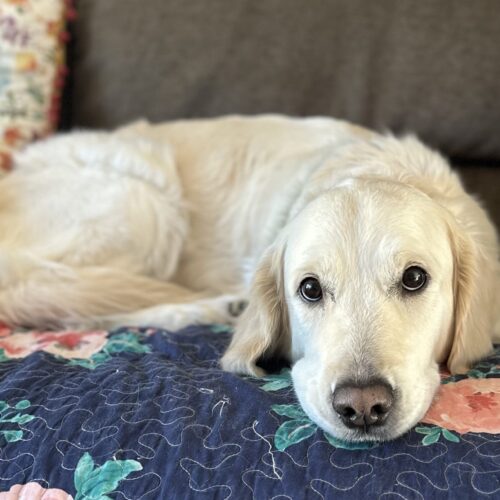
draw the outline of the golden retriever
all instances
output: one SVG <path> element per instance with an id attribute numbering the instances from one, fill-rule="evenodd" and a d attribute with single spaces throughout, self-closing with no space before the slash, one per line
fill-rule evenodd
<path id="1" fill-rule="evenodd" d="M 438 364 L 446 362 L 451 372 L 461 372 L 490 351 L 500 308 L 497 287 L 499 283 L 498 246 L 495 230 L 481 206 L 467 194 L 445 160 L 413 138 L 382 135 L 330 118 L 295 119 L 276 116 L 235 117 L 156 124 L 138 122 L 114 132 L 78 132 L 33 144 L 15 158 L 15 171 L 0 181 L 0 321 L 31 327 L 108 327 L 125 324 L 177 328 L 196 322 L 236 322 L 233 339 L 221 362 L 224 370 L 261 376 L 258 359 L 278 355 L 290 359 L 295 392 L 308 415 L 325 430 L 347 440 L 383 440 L 398 437 L 418 421 L 428 409 L 439 383 Z M 236 321 L 230 313 L 241 300 L 249 300 L 245 310 Z"/>

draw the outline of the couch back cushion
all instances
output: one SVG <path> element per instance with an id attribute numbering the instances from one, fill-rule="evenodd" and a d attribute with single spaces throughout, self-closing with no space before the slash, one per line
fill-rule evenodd
<path id="1" fill-rule="evenodd" d="M 500 10 L 497 0 L 423 2 L 419 0 L 268 0 L 212 0 L 208 1 L 162 0 L 80 0 L 76 33 L 72 106 L 73 126 L 112 127 L 140 116 L 156 121 L 185 117 L 213 116 L 222 114 L 276 112 L 298 115 L 326 115 L 344 118 L 379 130 L 413 131 L 449 155 L 466 159 L 500 159 Z"/>

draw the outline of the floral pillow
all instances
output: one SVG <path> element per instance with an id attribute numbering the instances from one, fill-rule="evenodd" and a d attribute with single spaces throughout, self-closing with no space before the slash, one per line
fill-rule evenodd
<path id="1" fill-rule="evenodd" d="M 68 38 L 65 28 L 65 21 L 75 15 L 69 0 L 1 0 L 0 5 L 0 175 L 10 168 L 12 152 L 30 141 L 48 134 L 57 126 L 61 93 L 66 69 L 64 65 L 64 43 Z"/>

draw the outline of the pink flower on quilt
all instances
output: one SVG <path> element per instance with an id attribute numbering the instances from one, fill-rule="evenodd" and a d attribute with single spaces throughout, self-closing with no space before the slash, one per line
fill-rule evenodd
<path id="1" fill-rule="evenodd" d="M 16 358 L 25 357 L 36 351 L 42 350 L 49 353 L 67 358 L 72 358 L 87 359 L 102 349 L 106 343 L 107 339 L 107 331 L 99 331 L 77 332 L 73 331 L 51 332 L 39 332 L 35 331 L 27 332 L 20 332 L 4 335 L 0 327 L 0 349 L 4 349 L 4 355 L 9 358 Z"/>
<path id="2" fill-rule="evenodd" d="M 441 385 L 436 398 L 424 418 L 422 422 L 433 424 L 460 433 L 473 432 L 500 433 L 500 380 L 493 378 L 471 379 L 462 380 L 458 382 Z"/>
<path id="3" fill-rule="evenodd" d="M 35 482 L 30 482 L 23 485 L 20 484 L 12 486 L 8 492 L 0 492 L 0 500 L 17 500 L 21 499 L 38 500 L 73 500 L 73 497 L 62 489 L 52 488 L 47 489 Z"/>
<path id="4" fill-rule="evenodd" d="M 10 335 L 12 331 L 12 329 L 4 323 L 0 322 L 0 338 L 3 337 Z"/>

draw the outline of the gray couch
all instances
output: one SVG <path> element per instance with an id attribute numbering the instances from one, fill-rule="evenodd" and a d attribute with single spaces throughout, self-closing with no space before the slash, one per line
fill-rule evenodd
<path id="1" fill-rule="evenodd" d="M 277 112 L 295 115 L 328 115 L 342 118 L 380 130 L 388 129 L 398 132 L 412 131 L 456 162 L 469 189 L 479 194 L 500 228 L 500 168 L 500 108 L 500 7 L 497 0 L 439 0 L 433 1 L 411 0 L 261 0 L 78 0 L 79 16 L 73 28 L 73 42 L 70 54 L 71 76 L 65 114 L 67 127 L 113 127 L 142 116 L 157 121 L 185 117 L 215 116 L 219 114 Z"/>

